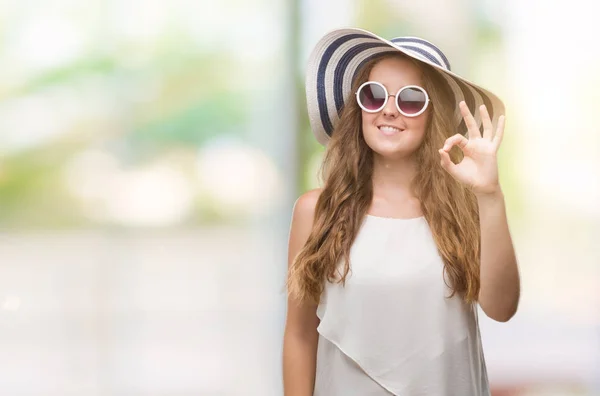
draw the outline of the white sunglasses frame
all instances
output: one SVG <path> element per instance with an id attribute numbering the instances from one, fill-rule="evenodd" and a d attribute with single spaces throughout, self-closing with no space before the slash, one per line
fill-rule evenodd
<path id="1" fill-rule="evenodd" d="M 370 113 L 375 113 L 379 112 L 383 110 L 387 104 L 389 97 L 392 96 L 395 98 L 394 100 L 397 110 L 403 115 L 407 117 L 416 117 L 422 114 L 427 108 L 429 104 L 430 100 L 428 95 L 425 89 L 419 86 L 415 85 L 408 85 L 403 87 L 399 89 L 396 95 L 390 95 L 384 85 L 376 81 L 367 81 L 360 86 L 355 93 L 357 102 L 363 111 Z M 422 109 L 418 112 L 413 114 L 409 114 L 402 111 L 399 106 L 397 98 L 401 91 L 410 88 L 415 88 L 422 91 L 425 96 L 425 104 Z M 381 87 L 384 91 L 386 95 L 385 100 L 383 104 L 379 109 L 373 110 L 369 110 L 364 107 L 359 97 L 359 92 L 360 94 L 362 88 L 370 84 L 375 84 Z"/>

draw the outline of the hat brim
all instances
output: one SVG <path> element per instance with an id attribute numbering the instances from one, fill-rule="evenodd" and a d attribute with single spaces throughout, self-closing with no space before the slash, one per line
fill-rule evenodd
<path id="1" fill-rule="evenodd" d="M 466 132 L 458 104 L 462 99 L 476 107 L 485 104 L 495 126 L 500 115 L 504 114 L 505 108 L 501 100 L 490 91 L 473 83 L 449 70 L 449 64 L 441 52 L 432 55 L 420 49 L 416 40 L 426 43 L 420 39 L 413 39 L 410 47 L 401 41 L 395 42 L 387 40 L 365 30 L 356 28 L 347 28 L 333 30 L 318 41 L 309 58 L 306 73 L 306 90 L 309 121 L 314 134 L 319 143 L 327 145 L 345 102 L 350 95 L 351 85 L 358 70 L 368 61 L 379 54 L 400 52 L 418 61 L 431 66 L 447 81 L 455 96 L 456 104 L 454 111 L 454 118 L 458 129 L 462 125 Z M 482 126 L 479 114 L 471 109 L 478 126 Z"/>

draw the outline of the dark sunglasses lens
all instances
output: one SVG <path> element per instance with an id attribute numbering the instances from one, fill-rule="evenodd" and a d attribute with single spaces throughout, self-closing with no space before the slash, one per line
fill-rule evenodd
<path id="1" fill-rule="evenodd" d="M 397 97 L 398 106 L 404 113 L 409 114 L 414 114 L 418 113 L 425 107 L 426 103 L 426 97 L 425 92 L 419 89 L 415 88 L 406 88 L 401 91 Z"/>
<path id="2" fill-rule="evenodd" d="M 387 96 L 385 90 L 380 86 L 376 84 L 371 83 L 363 86 L 359 92 L 358 99 L 361 105 L 366 109 L 370 111 L 374 111 L 378 110 L 382 108 L 385 102 Z"/>

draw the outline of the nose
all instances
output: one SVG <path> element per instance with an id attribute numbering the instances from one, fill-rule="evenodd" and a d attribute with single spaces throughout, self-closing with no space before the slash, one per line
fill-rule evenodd
<path id="1" fill-rule="evenodd" d="M 394 118 L 396 118 L 399 114 L 395 101 L 396 101 L 396 97 L 393 95 L 389 95 L 388 100 L 382 111 L 384 116 Z"/>

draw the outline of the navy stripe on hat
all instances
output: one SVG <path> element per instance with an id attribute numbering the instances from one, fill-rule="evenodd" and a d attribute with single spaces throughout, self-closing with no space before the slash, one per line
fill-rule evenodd
<path id="1" fill-rule="evenodd" d="M 401 38 L 395 38 L 391 40 L 394 43 L 405 43 L 403 42 L 412 43 L 417 43 L 425 45 L 435 51 L 441 58 L 445 64 L 445 67 L 449 70 L 451 70 L 450 63 L 446 56 L 445 56 L 441 50 L 431 43 L 425 40 L 420 39 L 416 38 L 405 38 L 399 37 Z M 440 62 L 435 62 L 438 63 Z"/>
<path id="2" fill-rule="evenodd" d="M 444 67 L 437 58 L 430 53 L 423 49 L 417 47 L 409 46 L 404 46 L 404 45 L 400 47 L 420 54 L 432 62 L 441 67 Z"/>
<path id="3" fill-rule="evenodd" d="M 344 105 L 343 88 L 344 75 L 345 75 L 348 64 L 359 54 L 369 49 L 380 47 L 389 47 L 388 44 L 375 42 L 376 43 L 366 43 L 358 44 L 343 55 L 335 69 L 333 85 L 334 91 L 334 98 L 337 111 L 340 112 Z"/>
<path id="4" fill-rule="evenodd" d="M 359 38 L 373 39 L 373 37 L 362 34 L 349 34 L 336 40 L 328 47 L 323 55 L 317 71 L 317 99 L 321 121 L 324 128 L 328 135 L 330 135 L 333 128 L 332 122 L 329 118 L 326 100 L 325 73 L 332 56 L 339 47 L 348 41 Z"/>

